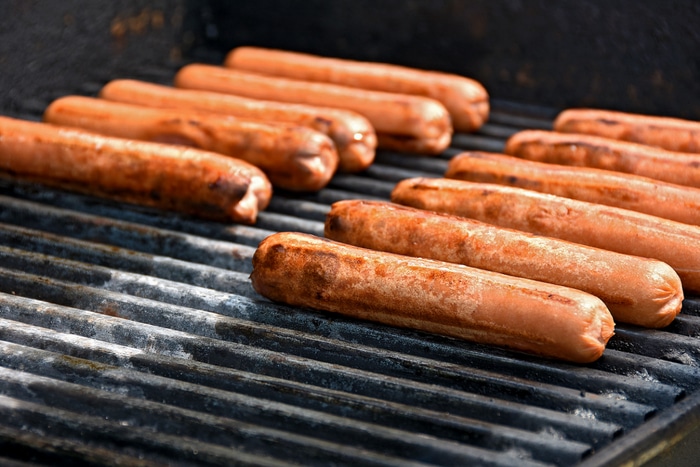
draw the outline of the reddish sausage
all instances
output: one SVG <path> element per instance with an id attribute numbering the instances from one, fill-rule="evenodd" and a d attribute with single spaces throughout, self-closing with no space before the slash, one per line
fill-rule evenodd
<path id="1" fill-rule="evenodd" d="M 439 100 L 449 111 L 456 131 L 471 132 L 479 129 L 488 118 L 489 110 L 489 97 L 482 84 L 472 79 L 454 74 L 424 70 L 391 64 L 323 57 L 307 54 L 254 47 L 237 47 L 228 54 L 224 65 L 238 69 L 308 81 L 319 81 L 378 91 L 420 95 Z"/>
<path id="2" fill-rule="evenodd" d="M 614 322 L 608 310 L 599 298 L 578 290 L 505 275 L 455 264 L 368 250 L 301 233 L 284 232 L 271 235 L 261 242 L 253 258 L 252 284 L 256 291 L 267 298 L 292 305 L 309 307 L 396 326 L 412 328 L 480 342 L 499 345 L 581 363 L 594 361 L 601 356 L 614 330 Z"/>
<path id="3" fill-rule="evenodd" d="M 214 91 L 253 98 L 340 108 L 356 112 L 366 117 L 374 127 L 376 132 L 420 139 L 434 139 L 453 133 L 449 114 L 442 104 L 432 99 L 420 96 L 372 91 L 325 83 L 303 81 L 267 76 L 221 67 L 198 64 L 184 66 L 176 75 L 175 82 L 176 87 Z"/>
<path id="4" fill-rule="evenodd" d="M 133 80 L 114 80 L 105 85 L 100 92 L 100 97 L 108 100 L 160 108 L 173 108 L 214 112 L 252 120 L 286 123 L 309 127 L 325 134 L 331 138 L 336 146 L 340 158 L 339 169 L 348 172 L 355 172 L 364 170 L 374 161 L 377 138 L 374 129 L 367 119 L 357 113 L 346 110 L 247 98 L 228 94 L 188 89 L 183 89 Z"/>
<path id="5" fill-rule="evenodd" d="M 554 123 L 554 129 L 561 132 L 589 134 L 626 141 L 640 143 L 658 147 L 672 151 L 700 153 L 700 122 L 676 118 L 636 114 L 616 111 L 589 109 L 569 109 L 560 113 Z"/>
<path id="6" fill-rule="evenodd" d="M 685 224 L 629 210 L 555 196 L 519 188 L 446 179 L 407 179 L 397 184 L 392 193 L 392 201 L 409 206 L 467 217 L 500 226 L 557 238 L 621 253 L 657 259 L 670 265 L 681 278 L 684 289 L 700 293 L 700 251 L 697 247 L 700 241 L 700 227 Z"/>
<path id="7" fill-rule="evenodd" d="M 218 154 L 186 147 L 103 136 L 82 130 L 4 117 L 0 117 L 0 170 L 13 176 L 49 185 L 127 202 L 180 211 L 197 216 L 219 220 L 230 220 L 251 224 L 255 222 L 258 210 L 266 207 L 269 201 L 270 185 L 263 173 L 248 163 Z M 256 194 L 265 194 L 260 199 Z"/>
<path id="8" fill-rule="evenodd" d="M 295 191 L 316 191 L 322 188 L 330 181 L 337 167 L 338 156 L 332 141 L 326 136 L 309 128 L 277 123 L 251 121 L 209 112 L 173 109 L 160 109 L 79 96 L 68 96 L 56 100 L 49 105 L 44 114 L 44 120 L 50 123 L 81 128 L 112 136 L 157 142 L 180 144 L 220 153 L 246 161 L 262 169 L 274 186 Z"/>
<path id="9" fill-rule="evenodd" d="M 662 327 L 668 325 L 680 311 L 684 296 L 680 278 L 670 266 L 657 260 L 622 254 L 556 239 L 495 226 L 471 219 L 407 207 L 392 203 L 377 201 L 345 200 L 334 203 L 325 222 L 325 236 L 334 240 L 362 247 L 399 254 L 440 260 L 579 289 L 601 298 L 612 314 L 616 322 L 625 322 L 648 327 Z"/>

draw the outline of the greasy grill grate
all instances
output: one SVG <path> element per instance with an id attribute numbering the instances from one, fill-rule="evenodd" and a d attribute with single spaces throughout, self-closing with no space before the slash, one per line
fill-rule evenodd
<path id="1" fill-rule="evenodd" d="M 685 313 L 666 330 L 649 331 L 620 325 L 602 360 L 585 367 L 550 361 L 505 350 L 273 304 L 258 296 L 249 285 L 250 259 L 258 242 L 275 230 L 296 230 L 322 235 L 324 217 L 333 201 L 349 198 L 387 198 L 396 181 L 410 176 L 442 176 L 449 158 L 461 149 L 502 150 L 505 138 L 519 128 L 548 128 L 552 114 L 546 109 L 497 102 L 490 123 L 477 135 L 455 135 L 453 146 L 442 157 L 430 158 L 383 152 L 365 174 L 336 176 L 328 188 L 310 196 L 278 193 L 255 227 L 219 224 L 118 204 L 1 178 L 0 187 L 0 462 L 153 465 L 161 464 L 348 465 L 568 465 L 601 463 L 656 439 L 671 422 L 699 412 L 700 302 L 687 298 Z"/>

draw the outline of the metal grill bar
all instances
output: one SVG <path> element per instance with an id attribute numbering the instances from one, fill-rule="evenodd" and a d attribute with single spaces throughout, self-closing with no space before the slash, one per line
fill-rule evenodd
<path id="1" fill-rule="evenodd" d="M 181 260 L 234 270 L 251 271 L 251 259 L 255 249 L 252 247 L 213 240 L 182 233 L 154 228 L 88 214 L 83 214 L 51 207 L 45 207 L 32 203 L 4 198 L 0 200 L 3 209 L 0 213 L 0 220 L 13 224 L 19 224 L 39 230 L 43 230 L 56 234 L 113 245 L 138 251 L 176 258 Z"/>
<path id="2" fill-rule="evenodd" d="M 170 257 L 151 255 L 123 248 L 98 244 L 20 227 L 0 224 L 0 244 L 10 247 L 44 254 L 74 259 L 82 262 L 130 272 L 152 276 L 192 285 L 233 293 L 240 293 L 240 289 L 235 286 L 247 282 L 246 272 L 232 271 L 175 259 Z M 10 263 L 4 263 L 7 267 Z"/>
<path id="3" fill-rule="evenodd" d="M 383 423 L 388 422 L 403 429 L 420 433 L 427 433 L 461 442 L 474 442 L 485 448 L 504 449 L 514 446 L 529 448 L 544 460 L 555 461 L 568 453 L 582 454 L 582 445 L 557 438 L 482 422 L 399 404 L 388 404 L 384 401 L 269 377 L 255 373 L 226 370 L 215 366 L 175 358 L 159 357 L 114 345 L 59 333 L 47 333 L 51 336 L 48 347 L 52 351 L 69 355 L 73 358 L 84 355 L 89 361 L 110 362 L 120 366 L 127 365 L 137 370 L 225 390 L 270 399 L 308 409 L 332 413 L 348 418 Z M 47 342 L 43 331 L 27 325 L 6 325 L 0 320 L 4 339 L 31 344 L 35 339 Z M 3 357 L 2 366 L 25 368 L 22 353 L 12 362 L 8 356 Z M 48 375 L 59 372 L 58 378 L 63 378 L 64 371 L 61 367 L 46 370 Z M 72 359 L 66 361 L 63 365 L 71 363 Z"/>

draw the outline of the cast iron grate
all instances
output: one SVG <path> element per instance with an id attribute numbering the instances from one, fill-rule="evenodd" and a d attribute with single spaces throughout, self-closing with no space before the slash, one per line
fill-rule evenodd
<path id="1" fill-rule="evenodd" d="M 571 465 L 604 463 L 612 447 L 629 451 L 657 439 L 671 422 L 699 412 L 700 319 L 698 301 L 688 297 L 684 314 L 666 329 L 651 331 L 620 325 L 601 361 L 583 366 L 550 361 L 501 349 L 274 304 L 257 295 L 249 285 L 250 260 L 258 242 L 274 231 L 295 230 L 322 235 L 324 217 L 333 201 L 350 198 L 386 199 L 397 180 L 413 176 L 442 176 L 449 158 L 463 149 L 501 150 L 506 137 L 521 128 L 548 128 L 553 114 L 547 109 L 495 101 L 492 119 L 478 135 L 456 135 L 452 147 L 437 159 L 383 152 L 365 174 L 336 176 L 328 188 L 309 196 L 278 192 L 256 226 L 227 225 L 113 203 L 3 178 L 0 184 L 0 461 L 37 464 L 216 465 Z"/>

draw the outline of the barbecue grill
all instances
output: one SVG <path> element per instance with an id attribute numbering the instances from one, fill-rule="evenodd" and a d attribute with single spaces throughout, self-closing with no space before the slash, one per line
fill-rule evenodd
<path id="1" fill-rule="evenodd" d="M 16 0 L 2 6 L 9 15 L 0 21 L 3 114 L 37 120 L 50 100 L 66 94 L 94 95 L 108 79 L 131 77 L 169 84 L 176 69 L 189 61 L 219 62 L 225 51 L 241 42 L 459 71 L 482 79 L 493 95 L 491 119 L 478 134 L 456 134 L 449 150 L 435 158 L 381 151 L 366 173 L 336 175 L 328 187 L 313 195 L 278 192 L 255 226 L 216 223 L 52 189 L 2 176 L 0 185 L 0 462 L 9 465 L 505 465 L 589 466 L 688 463 L 697 459 L 700 421 L 700 298 L 686 297 L 683 313 L 667 329 L 649 330 L 619 324 L 602 358 L 591 365 L 573 365 L 498 348 L 271 303 L 254 292 L 250 284 L 251 258 L 258 242 L 275 231 L 293 230 L 322 235 L 324 218 L 332 202 L 350 198 L 387 199 L 396 181 L 415 176 L 442 176 L 450 158 L 465 148 L 500 152 L 508 135 L 523 128 L 549 128 L 558 109 L 574 102 L 699 118 L 698 104 L 681 97 L 689 88 L 697 97 L 698 85 L 684 80 L 686 71 L 672 69 L 664 76 L 677 86 L 629 94 L 575 94 L 575 82 L 588 76 L 562 75 L 562 82 L 537 82 L 537 68 L 524 78 L 504 54 L 487 55 L 478 41 L 509 21 L 517 38 L 537 15 L 567 20 L 593 5 L 523 6 L 514 1 L 460 6 L 461 2 L 386 2 L 375 15 L 360 13 L 369 2 L 304 2 L 304 6 L 265 1 L 235 6 L 213 2 L 111 2 L 108 6 L 73 0 L 40 9 L 35 3 Z M 454 31 L 454 41 L 470 42 L 476 58 L 456 64 L 449 40 L 435 36 L 435 24 L 456 25 L 460 12 L 472 31 Z M 663 21 L 700 14 L 688 1 L 686 10 L 666 9 Z M 355 46 L 347 39 L 362 20 L 366 21 Z M 399 3 L 405 22 L 391 30 Z M 638 7 L 642 27 L 651 16 L 642 3 Z M 402 49 L 416 31 L 415 52 Z M 542 59 L 544 70 L 555 66 L 556 58 Z M 514 47 L 525 65 L 533 57 Z M 633 84 L 641 91 L 647 83 L 641 78 Z M 519 10 L 524 23 L 512 23 Z"/>

